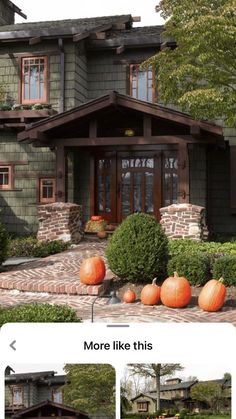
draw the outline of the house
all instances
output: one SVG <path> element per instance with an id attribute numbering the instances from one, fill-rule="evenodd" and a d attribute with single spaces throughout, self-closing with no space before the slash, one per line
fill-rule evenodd
<path id="1" fill-rule="evenodd" d="M 225 394 L 223 409 L 230 411 L 231 405 L 231 379 L 222 379 L 203 381 L 193 380 L 187 381 L 183 381 L 179 378 L 172 378 L 165 381 L 165 384 L 161 385 L 160 390 L 160 401 L 161 409 L 176 408 L 180 409 L 185 408 L 191 411 L 210 408 L 205 402 L 199 402 L 191 398 L 191 390 L 196 384 L 203 383 L 210 383 L 212 382 L 220 385 L 223 389 L 227 389 L 227 394 Z M 148 392 L 139 394 L 132 399 L 131 400 L 133 413 L 151 413 L 155 412 L 156 390 L 152 390 Z"/>
<path id="2" fill-rule="evenodd" d="M 160 220 L 160 208 L 176 204 L 191 204 L 206 208 L 207 222 L 210 232 L 220 234 L 233 234 L 236 227 L 236 185 L 234 181 L 236 166 L 236 139 L 234 131 L 206 121 L 198 121 L 170 106 L 165 108 L 159 101 L 152 68 L 142 69 L 139 64 L 161 49 L 163 26 L 133 27 L 139 18 L 125 15 L 56 21 L 14 24 L 14 14 L 23 12 L 9 0 L 2 0 L 0 11 L 0 81 L 2 101 L 0 116 L 0 196 L 1 216 L 9 231 L 24 234 L 38 230 L 37 206 L 68 202 L 80 205 L 83 223 L 93 214 L 102 215 L 109 223 L 119 223 L 129 214 L 139 211 L 151 214 Z M 174 42 L 169 42 L 170 47 L 175 48 Z"/>
<path id="3" fill-rule="evenodd" d="M 66 375 L 58 375 L 53 371 L 49 371 L 26 373 L 11 373 L 7 368 L 5 378 L 5 417 L 10 418 L 16 415 L 20 415 L 21 418 L 21 412 L 26 412 L 33 407 L 37 406 L 37 408 L 44 406 L 46 401 L 53 402 L 50 406 L 55 407 L 63 405 L 63 391 L 62 387 L 66 384 Z M 47 409 L 48 407 L 48 403 L 46 403 Z"/>

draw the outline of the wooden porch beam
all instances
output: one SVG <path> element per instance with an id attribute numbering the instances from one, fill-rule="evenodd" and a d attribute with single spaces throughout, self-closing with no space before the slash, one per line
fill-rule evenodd
<path id="1" fill-rule="evenodd" d="M 178 203 L 189 203 L 190 198 L 189 177 L 189 161 L 188 148 L 188 144 L 185 142 L 180 142 L 178 148 Z"/>
<path id="2" fill-rule="evenodd" d="M 65 202 L 66 200 L 65 179 L 65 149 L 64 145 L 57 145 L 56 150 L 56 201 L 59 202 Z"/>
<path id="3" fill-rule="evenodd" d="M 35 45 L 42 42 L 42 37 L 40 36 L 36 37 L 34 37 L 30 39 L 29 40 L 29 45 Z"/>
<path id="4" fill-rule="evenodd" d="M 89 138 L 93 138 L 97 137 L 97 121 L 96 119 L 92 119 L 91 121 L 90 119 L 89 126 Z"/>
<path id="5" fill-rule="evenodd" d="M 230 208 L 232 212 L 232 213 L 236 213 L 236 180 L 235 182 L 236 176 L 236 145 L 230 145 Z"/>
<path id="6" fill-rule="evenodd" d="M 151 137 L 152 133 L 152 121 L 151 117 L 147 116 L 148 115 L 143 115 L 143 133 L 144 137 Z"/>

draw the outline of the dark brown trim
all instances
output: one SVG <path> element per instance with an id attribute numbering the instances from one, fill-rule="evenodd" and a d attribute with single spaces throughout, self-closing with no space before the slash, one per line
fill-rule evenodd
<path id="1" fill-rule="evenodd" d="M 65 178 L 66 172 L 65 161 L 66 157 L 65 148 L 63 145 L 58 145 L 56 148 L 56 197 L 56 201 L 59 202 L 65 202 L 66 200 Z"/>
<path id="2" fill-rule="evenodd" d="M 2 169 L 8 169 L 7 175 L 8 177 L 8 183 L 6 184 L 0 184 L 0 190 L 11 190 L 13 187 L 13 182 L 14 178 L 13 176 L 14 166 L 11 164 L 2 164 L 4 165 L 0 165 L 0 173 Z"/>
<path id="3" fill-rule="evenodd" d="M 17 165 L 28 165 L 29 163 L 28 161 L 20 160 L 16 160 L 12 161 L 0 161 L 0 165 L 14 165 L 12 164 Z"/>
<path id="4" fill-rule="evenodd" d="M 236 212 L 236 145 L 230 145 L 230 208 L 231 212 L 235 214 Z"/>
<path id="5" fill-rule="evenodd" d="M 189 203 L 190 196 L 189 177 L 189 161 L 188 148 L 188 144 L 183 142 L 179 144 L 178 153 L 178 202 L 181 203 Z"/>

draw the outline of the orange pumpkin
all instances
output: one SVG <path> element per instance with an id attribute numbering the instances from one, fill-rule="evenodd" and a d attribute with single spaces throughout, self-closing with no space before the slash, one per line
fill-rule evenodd
<path id="1" fill-rule="evenodd" d="M 93 215 L 92 217 L 91 215 L 91 221 L 102 221 L 103 220 L 102 216 L 97 215 Z"/>
<path id="2" fill-rule="evenodd" d="M 79 274 L 80 276 L 80 282 L 87 285 L 95 285 L 100 284 L 103 280 L 105 276 L 106 271 L 105 267 L 105 263 L 101 257 L 96 256 L 90 258 L 84 259 L 81 265 Z"/>
<path id="3" fill-rule="evenodd" d="M 175 308 L 179 308 L 184 307 L 188 305 L 191 299 L 191 287 L 189 281 L 184 277 L 179 277 L 177 273 L 178 272 L 174 272 L 174 276 L 166 279 L 163 283 L 161 287 L 160 297 L 162 302 L 165 306 Z"/>
<path id="4" fill-rule="evenodd" d="M 101 239 L 103 239 L 107 237 L 107 235 L 106 231 L 99 231 L 97 234 L 97 236 Z"/>
<path id="5" fill-rule="evenodd" d="M 135 292 L 129 289 L 128 290 L 127 289 L 123 295 L 123 301 L 126 303 L 133 303 L 135 301 L 136 297 L 136 296 Z"/>
<path id="6" fill-rule="evenodd" d="M 224 284 L 223 283 L 223 278 L 218 279 L 220 280 L 213 279 L 209 280 L 203 287 L 199 295 L 198 302 L 199 307 L 204 310 L 207 311 L 212 311 L 214 312 L 219 310 L 223 305 L 225 300 L 226 292 L 226 288 Z"/>
<path id="7" fill-rule="evenodd" d="M 154 278 L 152 282 L 152 284 L 149 284 L 145 285 L 141 292 L 140 298 L 143 305 L 153 305 L 157 304 L 160 298 L 160 287 L 156 285 L 156 278 Z"/>

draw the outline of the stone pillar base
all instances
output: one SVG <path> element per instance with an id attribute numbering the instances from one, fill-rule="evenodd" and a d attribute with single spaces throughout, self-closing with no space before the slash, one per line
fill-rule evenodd
<path id="1" fill-rule="evenodd" d="M 174 204 L 160 209 L 161 217 L 161 223 L 164 229 L 167 236 L 172 239 L 191 239 L 200 241 L 208 239 L 208 230 L 206 225 L 205 214 L 205 208 L 200 206 L 189 204 L 182 203 L 184 204 Z"/>
<path id="2" fill-rule="evenodd" d="M 38 229 L 37 237 L 39 241 L 54 240 L 62 240 L 66 242 L 70 241 L 73 243 L 77 243 L 81 240 L 82 234 L 81 222 L 82 214 L 82 208 L 80 205 L 69 203 L 50 203 L 52 204 L 39 205 L 38 208 L 39 230 Z"/>

